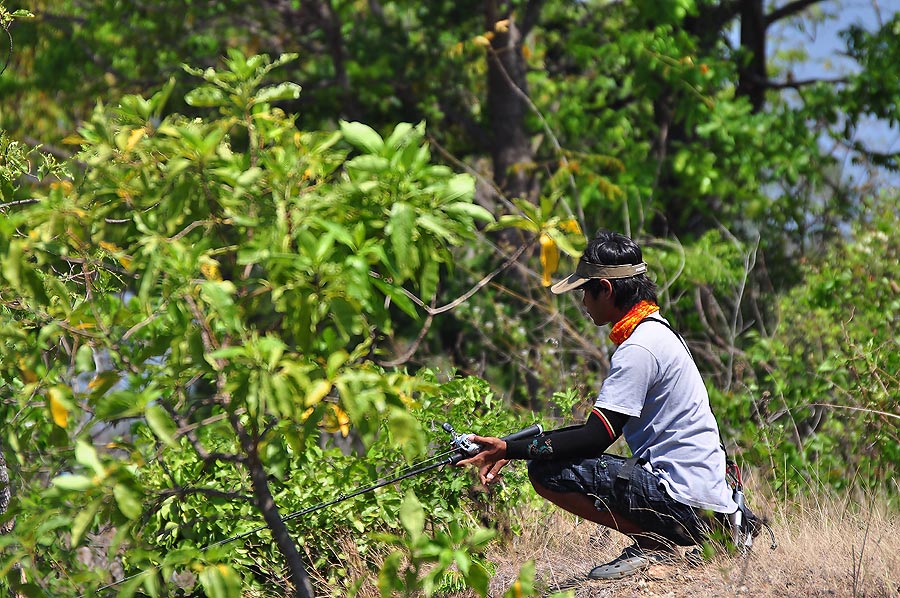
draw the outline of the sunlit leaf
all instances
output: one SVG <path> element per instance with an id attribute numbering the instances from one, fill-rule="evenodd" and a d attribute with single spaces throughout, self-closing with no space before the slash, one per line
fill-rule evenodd
<path id="1" fill-rule="evenodd" d="M 413 539 L 418 538 L 422 533 L 424 529 L 425 519 L 424 509 L 413 491 L 409 490 L 406 494 L 401 504 L 399 514 L 401 523 L 405 529 Z"/>
<path id="2" fill-rule="evenodd" d="M 175 423 L 163 407 L 158 404 L 151 404 L 146 408 L 145 413 L 146 420 L 150 428 L 159 439 L 167 445 L 171 447 L 177 446 L 177 442 L 174 437 L 176 429 Z"/>
<path id="3" fill-rule="evenodd" d="M 71 402 L 68 400 L 60 387 L 51 387 L 48 392 L 48 396 L 52 418 L 55 424 L 61 428 L 67 428 L 69 417 L 69 412 L 72 406 Z"/>
<path id="4" fill-rule="evenodd" d="M 209 598 L 241 598 L 242 584 L 240 577 L 237 574 L 230 566 L 224 564 L 208 565 L 201 571 L 199 577 L 203 588 Z"/>
<path id="5" fill-rule="evenodd" d="M 276 85 L 262 88 L 256 95 L 254 99 L 256 103 L 272 102 L 282 100 L 291 100 L 299 98 L 301 90 L 301 86 L 291 82 L 286 82 Z"/>
<path id="6" fill-rule="evenodd" d="M 81 464 L 94 470 L 97 477 L 101 479 L 106 476 L 106 470 L 101 462 L 93 445 L 83 439 L 79 439 L 76 443 L 75 452 L 76 461 Z"/>
<path id="7" fill-rule="evenodd" d="M 73 491 L 82 491 L 93 487 L 95 484 L 93 480 L 87 476 L 74 474 L 62 474 L 64 475 L 58 476 L 51 481 L 53 485 L 61 489 Z"/>
<path id="8" fill-rule="evenodd" d="M 116 500 L 116 503 L 123 515 L 132 520 L 137 519 L 141 516 L 143 509 L 142 503 L 133 490 L 123 483 L 119 483 L 114 486 L 113 490 L 113 494 Z"/>
<path id="9" fill-rule="evenodd" d="M 367 125 L 359 122 L 340 121 L 339 125 L 345 140 L 352 145 L 369 153 L 376 154 L 380 152 L 384 145 L 384 141 L 376 131 Z"/>

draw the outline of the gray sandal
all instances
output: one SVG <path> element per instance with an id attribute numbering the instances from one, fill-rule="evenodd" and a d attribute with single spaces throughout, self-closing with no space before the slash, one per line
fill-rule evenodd
<path id="1" fill-rule="evenodd" d="M 653 551 L 646 551 L 636 544 L 634 544 L 625 548 L 619 557 L 607 563 L 593 568 L 588 575 L 589 578 L 602 580 L 617 579 L 632 575 L 648 568 L 653 564 L 671 562 L 672 556 L 663 552 Z"/>

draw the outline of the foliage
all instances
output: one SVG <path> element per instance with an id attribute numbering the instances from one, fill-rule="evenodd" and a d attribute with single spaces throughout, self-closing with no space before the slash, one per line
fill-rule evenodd
<path id="1" fill-rule="evenodd" d="M 888 197 L 873 203 L 871 222 L 857 227 L 852 238 L 830 250 L 827 254 L 802 265 L 803 281 L 779 302 L 779 326 L 766 337 L 757 336 L 747 349 L 747 359 L 755 371 L 723 406 L 730 421 L 744 422 L 739 441 L 747 450 L 746 458 L 753 463 L 767 463 L 775 476 L 775 487 L 785 484 L 794 492 L 824 483 L 837 489 L 868 488 L 896 476 L 900 438 L 896 409 L 898 394 L 898 340 L 895 334 L 900 297 L 895 265 L 900 254 L 900 248 L 892 231 L 896 216 L 896 198 Z"/>
<path id="2" fill-rule="evenodd" d="M 472 235 L 474 218 L 490 219 L 484 210 L 470 204 L 472 179 L 430 164 L 422 126 L 398 125 L 386 139 L 360 123 L 342 123 L 340 133 L 302 132 L 273 103 L 297 96 L 297 85 L 266 82 L 271 71 L 291 58 L 245 57 L 233 51 L 221 70 L 189 71 L 205 79 L 186 99 L 194 106 L 219 112 L 204 120 L 162 114 L 173 83 L 150 97 L 127 96 L 114 111 L 101 105 L 81 130 L 83 173 L 72 183 L 54 185 L 38 203 L 17 206 L 2 218 L 3 385 L 15 401 L 6 404 L 7 439 L 16 456 L 24 494 L 11 511 L 19 519 L 3 571 L 20 562 L 34 591 L 64 595 L 112 581 L 94 568 L 56 569 L 56 562 L 68 562 L 47 548 L 68 553 L 108 530 L 107 560 L 119 559 L 129 576 L 119 592 L 157 595 L 177 571 L 193 569 L 207 592 L 230 597 L 242 583 L 221 550 L 197 552 L 211 530 L 193 529 L 190 522 L 223 516 L 222 505 L 236 502 L 241 520 L 260 510 L 273 528 L 272 494 L 283 500 L 290 474 L 285 456 L 316 464 L 316 426 L 352 427 L 365 443 L 385 433 L 408 459 L 423 454 L 425 439 L 410 410 L 437 389 L 434 379 L 375 367 L 371 359 L 392 322 L 394 306 L 417 318 L 409 288 L 425 297 L 434 292 L 439 265 L 448 261 L 447 247 Z M 290 565 L 291 540 L 275 524 L 274 542 Z"/>
<path id="3" fill-rule="evenodd" d="M 413 478 L 394 489 L 290 520 L 279 533 L 278 515 L 327 501 L 384 476 L 388 464 L 415 461 L 437 442 L 432 421 L 501 433 L 524 423 L 508 404 L 543 414 L 548 428 L 581 416 L 606 374 L 611 345 L 569 296 L 552 297 L 545 288 L 557 272 L 572 268 L 586 238 L 600 226 L 632 234 L 644 247 L 667 314 L 685 334 L 706 379 L 725 436 L 752 464 L 767 464 L 792 490 L 813 474 L 833 484 L 876 484 L 897 460 L 895 346 L 887 319 L 896 311 L 893 241 L 871 232 L 889 228 L 897 198 L 885 196 L 870 218 L 870 190 L 844 176 L 829 147 L 846 147 L 855 160 L 896 172 L 896 156 L 860 142 L 859 127 L 869 117 L 896 123 L 897 14 L 872 31 L 852 26 L 842 36 L 858 70 L 837 81 L 794 81 L 790 63 L 757 64 L 751 22 L 739 15 L 751 2 L 448 1 L 154 2 L 32 0 L 33 20 L 0 4 L 0 18 L 16 44 L 0 88 L 7 100 L 0 108 L 0 387 L 4 389 L 5 445 L 19 494 L 4 522 L 16 518 L 15 535 L 2 537 L 4 578 L 18 561 L 30 577 L 21 594 L 90 591 L 125 570 L 124 594 L 203 591 L 223 595 L 284 578 L 283 559 L 294 545 L 317 585 L 349 589 L 347 571 L 373 573 L 388 558 L 385 593 L 403 576 L 432 586 L 481 583 L 482 557 L 459 561 L 454 551 L 483 545 L 467 531 L 492 518 L 501 537 L 515 532 L 515 519 L 492 505 L 528 502 L 514 483 L 498 491 L 516 500 L 486 501 L 463 475 Z M 805 3 L 791 3 L 770 13 L 756 40 L 764 48 L 776 20 L 806 23 Z M 268 503 L 267 532 L 200 552 L 201 547 L 256 528 Z M 526 567 L 518 584 L 524 596 L 533 591 Z M 504 184 L 509 173 L 526 180 L 515 192 Z M 417 502 L 430 518 L 419 536 Z M 272 81 L 275 67 L 296 83 Z M 516 153 L 508 171 L 498 156 Z"/>

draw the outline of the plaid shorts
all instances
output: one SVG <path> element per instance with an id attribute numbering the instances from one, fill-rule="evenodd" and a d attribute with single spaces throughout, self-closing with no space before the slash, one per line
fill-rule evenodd
<path id="1" fill-rule="evenodd" d="M 669 496 L 659 479 L 641 466 L 636 464 L 631 472 L 630 483 L 616 477 L 627 461 L 623 457 L 605 454 L 599 457 L 571 461 L 529 462 L 529 474 L 534 481 L 551 490 L 558 492 L 577 492 L 593 498 L 598 509 L 620 515 L 651 533 L 678 545 L 687 546 L 703 543 L 709 536 L 715 520 L 711 514 L 679 502 Z"/>

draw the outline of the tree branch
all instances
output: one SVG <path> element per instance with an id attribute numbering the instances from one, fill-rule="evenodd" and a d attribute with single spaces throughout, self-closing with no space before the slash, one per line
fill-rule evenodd
<path id="1" fill-rule="evenodd" d="M 524 243 L 500 266 L 484 277 L 469 290 L 461 296 L 447 304 L 438 308 L 432 308 L 426 305 L 424 302 L 411 292 L 402 287 L 398 287 L 404 294 L 420 307 L 424 309 L 429 316 L 437 315 L 453 309 L 468 299 L 503 271 L 513 265 L 524 252 L 529 248 L 533 246 L 537 239 L 535 236 L 531 241 Z M 370 271 L 370 276 L 380 279 L 383 278 L 378 272 Z"/>
<path id="2" fill-rule="evenodd" d="M 808 7 L 822 2 L 824 0 L 796 0 L 777 9 L 765 16 L 765 25 L 767 29 L 772 24 L 784 18 L 792 16 L 802 11 Z"/>

